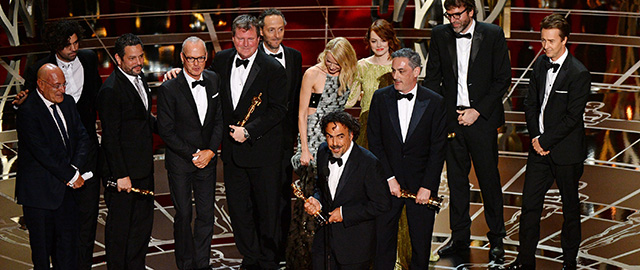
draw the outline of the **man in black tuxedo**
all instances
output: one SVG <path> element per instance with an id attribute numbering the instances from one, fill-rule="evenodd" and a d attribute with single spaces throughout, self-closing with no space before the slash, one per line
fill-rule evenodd
<path id="1" fill-rule="evenodd" d="M 248 15 L 240 15 L 234 19 L 232 26 L 232 37 L 234 48 L 217 52 L 213 61 L 212 69 L 222 78 L 220 96 L 222 102 L 223 120 L 226 130 L 222 143 L 222 159 L 224 163 L 224 179 L 229 210 L 236 244 L 240 252 L 244 257 L 242 267 L 247 268 L 276 269 L 276 255 L 280 244 L 278 231 L 280 224 L 279 207 L 282 195 L 281 178 L 283 152 L 282 142 L 283 132 L 282 125 L 287 109 L 288 93 L 286 87 L 287 78 L 284 68 L 273 58 L 258 50 L 259 24 L 255 17 Z M 252 100 L 257 97 L 261 97 L 261 104 L 255 107 L 244 126 L 237 125 L 247 115 L 252 104 Z"/>
<path id="2" fill-rule="evenodd" d="M 288 103 L 286 116 L 282 124 L 283 130 L 282 189 L 282 199 L 280 207 L 281 227 L 281 244 L 278 256 L 279 261 L 284 261 L 284 254 L 291 218 L 291 185 L 293 170 L 291 159 L 294 153 L 294 149 L 297 143 L 298 128 L 298 112 L 302 73 L 301 55 L 299 51 L 281 44 L 284 37 L 286 22 L 284 15 L 278 9 L 266 9 L 258 18 L 260 24 L 262 40 L 259 50 L 276 59 L 285 69 L 287 77 Z"/>
<path id="3" fill-rule="evenodd" d="M 448 182 L 450 190 L 450 226 L 452 231 L 451 242 L 439 251 L 440 256 L 445 256 L 469 251 L 471 220 L 469 214 L 469 206 L 470 190 L 468 177 L 472 161 L 482 194 L 485 218 L 489 229 L 487 236 L 490 243 L 489 260 L 499 264 L 504 262 L 503 238 L 506 234 L 504 225 L 501 183 L 498 169 L 497 128 L 504 124 L 504 111 L 501 99 L 509 86 L 511 77 L 507 44 L 502 29 L 495 25 L 475 21 L 474 16 L 476 12 L 474 0 L 445 0 L 444 5 L 446 11 L 445 15 L 452 23 L 436 26 L 432 31 L 426 75 L 423 85 L 443 95 L 447 113 L 448 131 L 453 138 L 448 143 L 446 157 Z"/>
<path id="4" fill-rule="evenodd" d="M 97 115 L 95 105 L 96 97 L 102 83 L 98 70 L 96 53 L 90 50 L 78 50 L 79 42 L 82 37 L 83 29 L 76 21 L 60 20 L 48 26 L 44 35 L 44 39 L 51 52 L 48 56 L 38 61 L 26 70 L 25 81 L 26 91 L 21 92 L 22 99 L 17 99 L 12 103 L 18 107 L 23 101 L 27 93 L 36 91 L 37 83 L 37 71 L 45 64 L 50 63 L 60 67 L 66 79 L 67 85 L 65 93 L 73 97 L 82 122 L 92 143 L 97 146 L 98 142 L 96 131 L 96 121 Z M 88 154 L 86 164 L 79 170 L 86 181 L 82 188 L 76 189 L 74 197 L 77 202 L 78 220 L 80 224 L 78 235 L 79 239 L 78 269 L 91 269 L 93 262 L 93 251 L 96 232 L 99 200 L 100 194 L 100 180 L 98 166 L 98 150 L 96 146 Z"/>
<path id="5" fill-rule="evenodd" d="M 412 246 L 411 269 L 427 269 L 429 265 L 430 247 L 435 215 L 435 211 L 425 205 L 431 197 L 437 196 L 446 149 L 446 123 L 444 98 L 431 90 L 416 84 L 421 70 L 420 56 L 411 49 L 405 48 L 392 53 L 392 73 L 395 84 L 378 90 L 374 93 L 367 128 L 370 149 L 381 161 L 390 191 L 393 196 L 391 210 L 377 218 L 377 247 L 375 269 L 393 269 L 396 263 L 398 223 L 402 210 L 405 204 Z M 413 202 L 401 198 L 401 188 L 418 196 Z"/>
<path id="6" fill-rule="evenodd" d="M 102 148 L 105 154 L 109 173 L 106 177 L 117 183 L 116 189 L 106 189 L 105 194 L 105 201 L 109 210 L 105 230 L 107 265 L 109 269 L 145 269 L 145 258 L 152 230 L 154 200 L 152 196 L 146 196 L 130 192 L 132 187 L 152 191 L 154 187 L 153 168 L 153 139 L 152 134 L 155 124 L 155 117 L 151 115 L 151 95 L 143 73 L 144 53 L 141 40 L 133 34 L 124 34 L 117 39 L 115 45 L 115 56 L 118 66 L 105 81 L 98 95 L 98 109 L 102 125 Z"/>
<path id="7" fill-rule="evenodd" d="M 28 230 L 34 269 L 49 269 L 51 261 L 55 269 L 78 269 L 77 255 L 78 217 L 77 207 L 73 190 L 83 187 L 84 181 L 78 168 L 83 168 L 90 152 L 96 147 L 90 139 L 77 112 L 73 97 L 65 94 L 66 81 L 65 76 L 60 68 L 52 64 L 45 64 L 37 71 L 37 87 L 24 101 L 17 113 L 17 130 L 20 143 L 16 187 L 15 187 L 17 202 L 23 206 L 24 219 Z"/>
<path id="8" fill-rule="evenodd" d="M 312 262 L 314 270 L 331 269 L 369 269 L 376 251 L 376 217 L 388 211 L 391 205 L 391 197 L 388 186 L 385 182 L 383 165 L 372 153 L 356 144 L 355 140 L 359 134 L 360 124 L 354 117 L 343 111 L 337 111 L 327 114 L 321 121 L 321 126 L 327 141 L 321 144 L 317 153 L 318 175 L 316 183 L 317 193 L 305 201 L 305 210 L 312 215 L 319 212 L 329 216 L 328 220 L 329 224 L 319 227 L 314 237 L 312 248 Z"/>
<path id="9" fill-rule="evenodd" d="M 165 164 L 168 174 L 171 196 L 175 210 L 174 221 L 175 256 L 178 269 L 210 269 L 211 240 L 213 236 L 217 150 L 221 142 L 223 127 L 221 105 L 219 95 L 220 80 L 214 72 L 205 69 L 207 54 L 204 41 L 196 37 L 189 37 L 183 42 L 181 56 L 184 69 L 177 77 L 162 84 L 158 91 L 158 124 L 159 134 L 167 145 Z M 191 227 L 192 215 L 192 193 L 195 200 L 197 214 L 193 231 Z"/>
<path id="10" fill-rule="evenodd" d="M 582 63 L 571 55 L 566 47 L 571 27 L 561 14 L 553 14 L 544 18 L 541 24 L 541 40 L 545 55 L 538 58 L 533 66 L 528 95 L 525 100 L 525 113 L 532 146 L 529 151 L 522 202 L 522 214 L 520 220 L 520 253 L 512 269 L 535 269 L 535 254 L 540 235 L 540 220 L 545 195 L 555 180 L 562 197 L 564 222 L 562 227 L 561 244 L 563 252 L 564 269 L 576 269 L 576 260 L 581 238 L 580 209 L 578 191 L 578 183 L 583 171 L 586 154 L 586 146 L 583 115 L 590 91 L 591 77 L 589 72 Z"/>

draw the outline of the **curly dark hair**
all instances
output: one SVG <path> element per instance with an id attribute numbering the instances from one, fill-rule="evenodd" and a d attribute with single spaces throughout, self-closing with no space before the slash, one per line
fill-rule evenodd
<path id="1" fill-rule="evenodd" d="M 62 50 L 67 46 L 70 45 L 69 40 L 72 35 L 76 34 L 79 42 L 82 38 L 84 30 L 77 21 L 64 20 L 60 20 L 55 22 L 48 24 L 43 34 L 43 41 L 47 46 L 52 53 L 55 53 Z"/>
<path id="2" fill-rule="evenodd" d="M 321 120 L 321 126 L 323 134 L 327 135 L 326 128 L 329 123 L 339 123 L 347 127 L 349 131 L 353 134 L 353 138 L 354 142 L 358 137 L 360 132 L 360 125 L 359 121 L 350 114 L 344 111 L 339 110 L 328 113 Z"/>
<path id="3" fill-rule="evenodd" d="M 143 46 L 141 39 L 137 36 L 131 33 L 127 33 L 120 36 L 116 41 L 114 46 L 115 48 L 115 53 L 122 58 L 122 56 L 123 58 L 125 53 L 124 51 L 126 46 L 134 46 L 139 44 Z"/>

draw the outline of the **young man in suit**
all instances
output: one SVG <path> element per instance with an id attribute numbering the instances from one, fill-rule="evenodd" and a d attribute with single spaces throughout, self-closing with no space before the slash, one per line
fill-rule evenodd
<path id="1" fill-rule="evenodd" d="M 321 120 L 321 126 L 326 138 L 327 142 L 321 144 L 317 153 L 318 175 L 316 185 L 317 193 L 305 201 L 305 210 L 311 215 L 320 212 L 328 216 L 328 224 L 319 227 L 314 237 L 312 248 L 312 264 L 314 270 L 331 269 L 369 269 L 375 254 L 376 246 L 376 217 L 388 211 L 391 205 L 391 197 L 389 189 L 384 177 L 383 165 L 372 153 L 356 144 L 355 140 L 359 134 L 360 124 L 354 117 L 343 111 L 336 111 L 328 114 Z"/>
<path id="2" fill-rule="evenodd" d="M 489 260 L 499 264 L 504 262 L 503 238 L 506 234 L 504 223 L 501 183 L 498 168 L 497 128 L 504 124 L 504 110 L 501 100 L 510 84 L 511 76 L 507 44 L 502 29 L 496 25 L 478 22 L 474 18 L 476 11 L 474 0 L 445 0 L 444 5 L 446 11 L 445 15 L 451 23 L 433 28 L 430 45 L 426 76 L 423 85 L 443 95 L 447 113 L 448 131 L 453 138 L 448 142 L 446 157 L 448 182 L 450 190 L 450 225 L 452 232 L 451 241 L 438 252 L 442 256 L 469 252 L 471 220 L 469 214 L 470 187 L 468 178 L 472 161 L 483 198 L 485 219 L 489 229 L 487 236 L 490 243 Z"/>
<path id="3" fill-rule="evenodd" d="M 392 73 L 395 84 L 376 91 L 372 100 L 367 129 L 370 150 L 380 159 L 391 195 L 393 195 L 391 211 L 385 213 L 377 218 L 377 246 L 375 269 L 393 269 L 396 263 L 398 223 L 402 209 L 406 205 L 407 216 L 412 247 L 411 269 L 425 269 L 429 267 L 430 247 L 435 215 L 435 211 L 425 205 L 431 197 L 437 196 L 446 148 L 446 123 L 444 98 L 431 90 L 416 84 L 421 70 L 420 56 L 411 49 L 405 48 L 392 53 Z M 416 199 L 412 201 L 401 198 L 401 188 L 417 195 Z"/>
<path id="4" fill-rule="evenodd" d="M 152 230 L 154 201 L 153 197 L 130 193 L 132 187 L 152 191 L 154 187 L 153 166 L 153 139 L 152 134 L 155 124 L 155 117 L 151 115 L 151 94 L 143 73 L 144 53 L 141 39 L 132 34 L 124 34 L 115 41 L 115 56 L 118 66 L 103 84 L 98 96 L 98 109 L 102 125 L 102 148 L 105 154 L 109 173 L 108 177 L 117 183 L 116 189 L 106 189 L 105 200 L 109 211 L 105 231 L 107 268 L 112 269 L 145 269 L 145 258 Z"/>
<path id="5" fill-rule="evenodd" d="M 66 81 L 65 76 L 60 68 L 52 64 L 44 64 L 37 72 L 37 87 L 26 99 L 18 111 L 17 120 L 17 130 L 20 143 L 16 187 L 17 203 L 23 205 L 24 219 L 28 230 L 34 269 L 49 269 L 51 261 L 55 269 L 78 269 L 77 253 L 78 219 L 77 207 L 73 190 L 83 187 L 84 181 L 78 168 L 83 168 L 89 153 L 96 147 L 90 139 L 83 125 L 72 97 L 65 94 Z"/>
<path id="6" fill-rule="evenodd" d="M 222 159 L 224 163 L 224 179 L 231 220 L 237 247 L 243 256 L 242 268 L 275 269 L 278 265 L 276 261 L 276 254 L 279 249 L 280 213 L 283 151 L 282 142 L 283 132 L 282 125 L 287 109 L 288 94 L 286 86 L 287 78 L 284 68 L 273 58 L 258 50 L 260 28 L 256 18 L 249 15 L 240 15 L 234 19 L 232 26 L 232 38 L 234 48 L 217 52 L 213 61 L 212 69 L 222 78 L 220 97 L 222 102 L 223 120 L 225 128 L 222 144 Z M 246 117 L 252 104 L 252 100 L 259 97 L 262 104 L 255 106 L 244 127 L 237 124 Z"/>
<path id="7" fill-rule="evenodd" d="M 561 14 L 553 14 L 544 18 L 541 24 L 541 39 L 545 55 L 538 58 L 535 63 L 531 75 L 528 95 L 525 100 L 525 114 L 532 145 L 528 157 L 522 203 L 522 214 L 520 220 L 520 252 L 516 261 L 510 269 L 535 269 L 535 254 L 540 235 L 540 220 L 545 195 L 555 180 L 562 198 L 564 223 L 562 227 L 561 244 L 563 252 L 564 269 L 576 269 L 576 260 L 581 238 L 580 211 L 578 193 L 578 182 L 583 172 L 586 149 L 583 115 L 590 91 L 591 77 L 589 72 L 582 63 L 570 54 L 566 46 L 571 27 Z"/>
<path id="8" fill-rule="evenodd" d="M 278 261 L 284 261 L 285 248 L 291 219 L 291 185 L 293 170 L 291 161 L 297 141 L 298 129 L 297 130 L 298 118 L 298 112 L 302 73 L 301 56 L 300 52 L 292 48 L 282 45 L 285 32 L 286 20 L 282 12 L 276 9 L 267 9 L 261 13 L 258 19 L 260 24 L 262 41 L 258 49 L 275 59 L 285 68 L 287 79 L 287 88 L 288 100 L 287 113 L 282 123 L 283 131 L 282 188 L 282 199 L 280 207 L 281 227 L 280 249 L 278 253 Z"/>
<path id="9" fill-rule="evenodd" d="M 98 70 L 97 57 L 94 51 L 88 50 L 79 50 L 79 43 L 82 38 L 83 29 L 76 21 L 60 20 L 48 26 L 43 39 L 51 51 L 48 56 L 38 61 L 26 70 L 25 81 L 26 91 L 22 91 L 19 95 L 23 99 L 17 99 L 12 103 L 18 107 L 28 92 L 36 92 L 37 82 L 37 70 L 48 62 L 61 68 L 67 82 L 65 93 L 73 97 L 83 124 L 93 144 L 98 145 L 98 140 L 96 130 L 96 120 L 97 116 L 95 103 L 98 92 L 102 83 Z M 77 202 L 78 218 L 80 223 L 79 232 L 79 240 L 78 269 L 91 269 L 93 262 L 93 251 L 96 232 L 99 200 L 100 194 L 100 180 L 98 166 L 98 147 L 88 154 L 87 161 L 83 167 L 79 169 L 86 181 L 82 188 L 75 190 L 75 198 Z"/>
<path id="10" fill-rule="evenodd" d="M 221 105 L 219 96 L 220 80 L 214 72 L 205 69 L 207 54 L 204 41 L 197 37 L 189 37 L 183 42 L 181 56 L 184 69 L 177 77 L 162 84 L 158 91 L 158 127 L 160 135 L 167 146 L 165 164 L 167 170 L 171 195 L 175 210 L 174 221 L 175 256 L 178 269 L 210 269 L 211 240 L 213 236 L 217 150 L 221 142 L 223 127 Z M 191 228 L 192 214 L 192 193 L 195 200 L 197 214 L 193 229 Z"/>

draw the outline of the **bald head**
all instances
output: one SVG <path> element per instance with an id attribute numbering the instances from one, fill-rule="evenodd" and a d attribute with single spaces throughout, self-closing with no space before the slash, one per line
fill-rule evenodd
<path id="1" fill-rule="evenodd" d="M 57 66 L 49 63 L 44 65 L 38 70 L 37 77 L 37 81 L 38 89 L 39 93 L 43 95 L 47 100 L 53 103 L 61 103 L 64 99 L 64 95 L 66 87 L 66 81 L 62 70 Z"/>

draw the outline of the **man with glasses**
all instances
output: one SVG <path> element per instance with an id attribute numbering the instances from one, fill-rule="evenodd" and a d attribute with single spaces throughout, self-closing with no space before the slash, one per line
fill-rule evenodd
<path id="1" fill-rule="evenodd" d="M 511 76 L 507 44 L 502 29 L 496 25 L 477 22 L 474 18 L 476 8 L 473 0 L 447 0 L 443 3 L 446 10 L 445 16 L 450 20 L 449 24 L 437 26 L 432 31 L 426 76 L 423 85 L 440 93 L 445 97 L 449 137 L 446 158 L 448 181 L 450 192 L 450 225 L 452 232 L 451 241 L 438 252 L 442 256 L 465 253 L 469 251 L 471 220 L 469 214 L 470 189 L 468 176 L 472 161 L 482 194 L 484 206 L 484 214 L 489 230 L 487 236 L 490 243 L 489 260 L 495 263 L 504 263 L 503 239 L 505 232 L 501 183 L 498 169 L 497 128 L 504 124 L 504 111 L 501 100 L 509 85 Z"/>
<path id="2" fill-rule="evenodd" d="M 184 69 L 177 77 L 163 83 L 158 90 L 158 127 L 160 135 L 167 146 L 165 164 L 168 174 L 169 186 L 175 210 L 174 221 L 175 256 L 178 269 L 210 269 L 211 240 L 213 235 L 214 219 L 214 203 L 216 175 L 216 151 L 221 143 L 223 127 L 221 105 L 219 94 L 220 81 L 216 73 L 205 69 L 207 54 L 204 41 L 192 35 L 183 42 L 181 56 Z M 195 199 L 196 217 L 193 230 L 191 227 L 192 215 L 192 194 Z"/>

